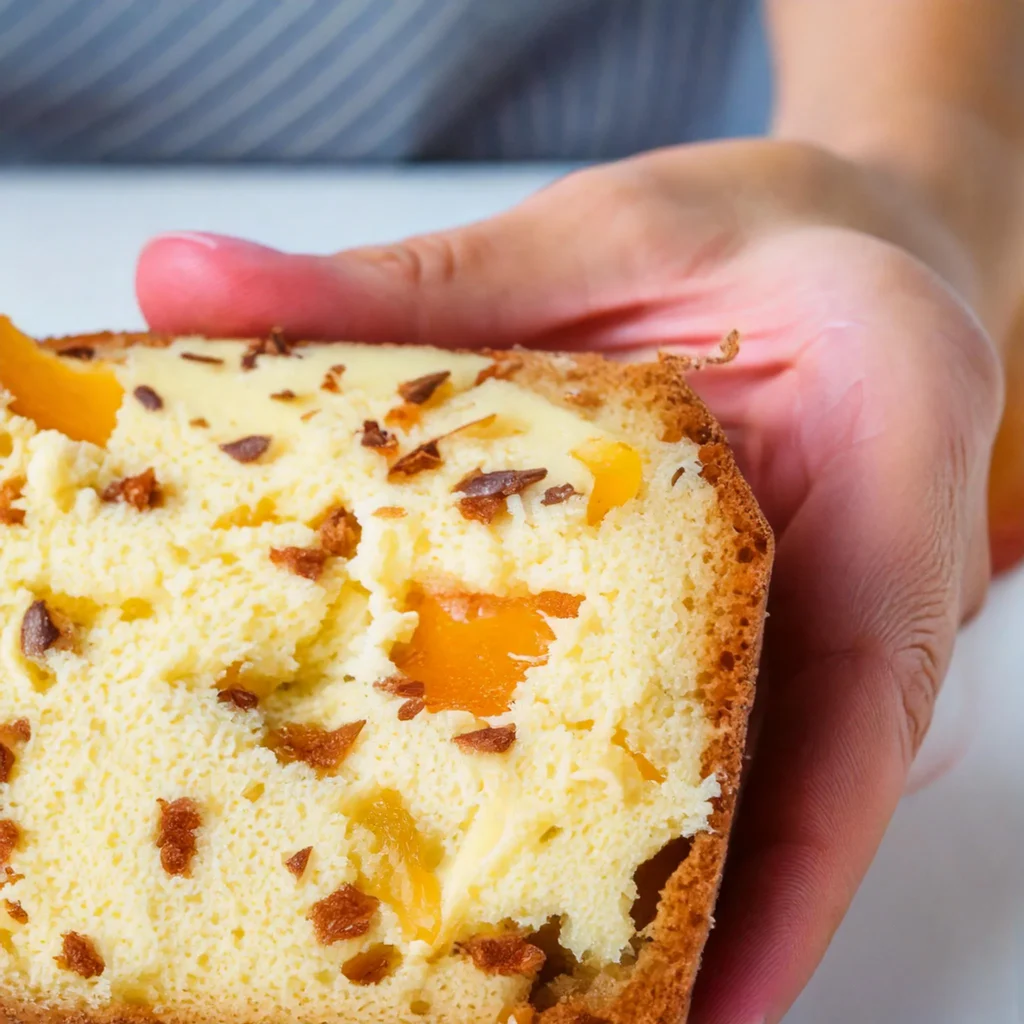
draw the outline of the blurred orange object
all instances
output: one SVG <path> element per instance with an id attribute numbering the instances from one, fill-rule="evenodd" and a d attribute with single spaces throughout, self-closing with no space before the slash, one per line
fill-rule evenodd
<path id="1" fill-rule="evenodd" d="M 1024 558 L 1024 307 L 1018 315 L 1011 337 L 1006 369 L 1007 379 L 1006 409 L 994 449 L 989 491 L 990 538 L 994 572 L 1009 570 Z"/>

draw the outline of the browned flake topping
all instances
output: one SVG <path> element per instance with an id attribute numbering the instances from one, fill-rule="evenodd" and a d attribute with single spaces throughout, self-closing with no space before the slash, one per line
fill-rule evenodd
<path id="1" fill-rule="evenodd" d="M 71 971 L 87 979 L 102 975 L 105 969 L 105 963 L 91 939 L 73 931 L 65 933 L 62 937 L 62 955 L 53 958 L 62 969 Z"/>
<path id="2" fill-rule="evenodd" d="M 289 356 L 291 352 L 291 345 L 287 342 L 281 329 L 274 327 L 268 337 L 255 340 L 249 344 L 241 359 L 241 368 L 248 371 L 254 369 L 256 365 L 257 357 L 261 355 L 268 355 Z"/>
<path id="3" fill-rule="evenodd" d="M 37 600 L 29 606 L 22 621 L 20 638 L 22 651 L 26 656 L 35 657 L 42 656 L 61 639 L 61 632 L 43 600 Z"/>
<path id="4" fill-rule="evenodd" d="M 509 750 L 516 738 L 516 729 L 515 725 L 500 727 L 489 727 L 453 737 L 454 741 L 463 751 L 470 751 L 484 753 L 503 753 Z"/>
<path id="5" fill-rule="evenodd" d="M 102 500 L 106 502 L 123 502 L 142 512 L 160 505 L 161 495 L 154 469 L 148 468 L 140 474 L 112 482 L 102 493 Z"/>
<path id="6" fill-rule="evenodd" d="M 179 357 L 184 360 L 211 365 L 223 365 L 225 361 L 223 358 L 189 352 L 182 352 Z"/>
<path id="7" fill-rule="evenodd" d="M 252 710 L 258 706 L 259 698 L 257 694 L 240 687 L 230 687 L 218 692 L 218 703 L 229 703 L 242 710 Z"/>
<path id="8" fill-rule="evenodd" d="M 233 442 L 223 444 L 219 446 L 222 451 L 233 459 L 241 463 L 251 463 L 260 458 L 268 449 L 271 443 L 271 437 L 264 435 L 251 435 L 239 439 Z"/>
<path id="9" fill-rule="evenodd" d="M 570 484 L 565 484 L 551 487 L 546 489 L 543 497 L 540 504 L 547 506 L 559 504 L 580 493 Z"/>
<path id="10" fill-rule="evenodd" d="M 21 830 L 15 822 L 9 819 L 0 819 L 0 867 L 6 867 L 12 854 L 18 845 L 21 835 Z M 10 880 L 10 872 L 8 872 L 8 880 Z"/>
<path id="11" fill-rule="evenodd" d="M 143 407 L 149 411 L 156 411 L 162 408 L 164 403 L 162 399 L 154 389 L 145 385 L 141 385 L 134 389 L 133 394 L 136 399 Z"/>
<path id="12" fill-rule="evenodd" d="M 435 469 L 443 463 L 436 440 L 430 440 L 419 446 L 400 458 L 390 467 L 389 476 L 399 475 L 412 476 L 427 470 Z"/>
<path id="13" fill-rule="evenodd" d="M 158 798 L 160 813 L 157 832 L 156 845 L 160 850 L 161 865 L 169 875 L 188 875 L 191 862 L 197 848 L 195 833 L 202 823 L 198 805 L 191 798 L 183 797 L 170 802 Z"/>
<path id="14" fill-rule="evenodd" d="M 14 753 L 9 747 L 0 742 L 0 784 L 8 782 L 12 773 L 16 758 Z"/>
<path id="15" fill-rule="evenodd" d="M 329 368 L 325 375 L 321 384 L 321 389 L 329 392 L 336 393 L 340 392 L 340 379 L 346 368 L 343 364 L 338 364 Z"/>
<path id="16" fill-rule="evenodd" d="M 425 701 L 421 698 L 413 698 L 404 702 L 400 707 L 398 711 L 397 717 L 399 721 L 408 721 L 414 718 L 425 709 Z"/>
<path id="17" fill-rule="evenodd" d="M 12 503 L 22 497 L 22 489 L 25 482 L 23 478 L 17 477 L 3 482 L 0 486 L 0 524 L 9 525 L 20 525 L 24 523 L 26 514 L 24 510 L 14 508 Z"/>
<path id="18" fill-rule="evenodd" d="M 195 428 L 205 428 L 209 427 L 209 422 L 203 417 L 197 417 L 189 420 L 189 425 Z"/>
<path id="19" fill-rule="evenodd" d="M 461 944 L 461 949 L 470 955 L 475 967 L 487 974 L 505 976 L 528 976 L 536 974 L 544 964 L 546 957 L 542 950 L 532 945 L 515 932 L 499 935 L 478 935 Z"/>
<path id="20" fill-rule="evenodd" d="M 91 346 L 77 345 L 58 350 L 58 355 L 63 357 L 79 359 L 85 361 L 89 361 L 93 359 L 95 355 L 95 350 Z"/>
<path id="21" fill-rule="evenodd" d="M 420 407 L 411 403 L 404 403 L 386 412 L 385 423 L 389 426 L 397 427 L 407 432 L 420 423 L 422 416 L 422 411 Z"/>
<path id="22" fill-rule="evenodd" d="M 287 723 L 271 732 L 268 737 L 268 745 L 282 764 L 300 761 L 308 765 L 321 775 L 337 770 L 345 759 L 366 723 L 364 719 L 328 731 L 319 726 L 297 723 Z"/>
<path id="23" fill-rule="evenodd" d="M 685 471 L 685 466 L 680 466 L 674 472 L 670 482 L 670 486 L 674 486 L 680 478 L 684 475 Z"/>
<path id="24" fill-rule="evenodd" d="M 354 555 L 361 536 L 361 528 L 355 516 L 342 506 L 336 505 L 329 509 L 325 517 L 318 527 L 318 536 L 320 545 L 328 554 L 349 559 Z"/>
<path id="25" fill-rule="evenodd" d="M 493 363 L 481 370 L 476 377 L 475 385 L 479 385 L 488 379 L 493 378 L 504 380 L 508 379 L 523 366 L 522 358 L 514 354 L 508 354 L 495 359 Z"/>
<path id="26" fill-rule="evenodd" d="M 13 884 L 23 879 L 24 875 L 16 872 L 9 866 L 3 867 L 3 874 L 0 878 L 0 889 L 3 889 L 6 885 Z"/>
<path id="27" fill-rule="evenodd" d="M 409 678 L 400 674 L 395 674 L 373 683 L 374 688 L 389 694 L 405 698 L 422 698 L 425 694 L 425 685 L 421 682 Z"/>
<path id="28" fill-rule="evenodd" d="M 490 524 L 498 514 L 506 508 L 506 502 L 503 497 L 489 496 L 481 497 L 466 497 L 459 500 L 457 506 L 462 516 L 466 519 L 480 522 L 486 524 Z"/>
<path id="29" fill-rule="evenodd" d="M 13 742 L 21 741 L 26 743 L 31 740 L 32 735 L 31 724 L 27 718 L 20 718 L 10 722 L 0 725 L 0 737 L 7 739 Z"/>
<path id="30" fill-rule="evenodd" d="M 478 469 L 469 473 L 454 486 L 453 491 L 465 494 L 468 497 L 499 497 L 503 498 L 520 493 L 531 485 L 547 477 L 547 469 L 539 468 L 526 470 L 504 470 L 485 473 Z"/>
<path id="31" fill-rule="evenodd" d="M 450 371 L 444 371 L 428 374 L 400 384 L 397 389 L 399 395 L 406 402 L 416 405 L 421 405 L 428 401 L 439 387 L 449 379 Z"/>
<path id="32" fill-rule="evenodd" d="M 376 420 L 366 420 L 363 424 L 361 442 L 362 446 L 386 452 L 396 451 L 398 444 L 397 438 L 382 428 Z"/>
<path id="33" fill-rule="evenodd" d="M 307 422 L 319 413 L 320 409 L 313 409 L 301 415 L 300 418 L 303 421 Z"/>
<path id="34" fill-rule="evenodd" d="M 376 518 L 391 519 L 397 519 L 405 517 L 407 513 L 405 509 L 399 506 L 381 506 L 372 513 Z"/>
<path id="35" fill-rule="evenodd" d="M 399 959 L 398 951 L 393 946 L 378 945 L 357 954 L 342 964 L 341 972 L 350 982 L 360 985 L 376 985 L 390 974 Z"/>
<path id="36" fill-rule="evenodd" d="M 280 401 L 292 401 L 297 397 L 295 392 L 289 389 L 284 389 L 284 390 L 272 393 L 268 396 L 273 400 Z"/>
<path id="37" fill-rule="evenodd" d="M 312 851 L 312 846 L 301 849 L 285 860 L 285 864 L 286 868 L 296 879 L 300 879 L 304 873 L 308 864 Z"/>
<path id="38" fill-rule="evenodd" d="M 5 899 L 3 902 L 7 913 L 10 918 L 20 924 L 24 924 L 28 923 L 29 917 L 20 902 Z"/>
<path id="39" fill-rule="evenodd" d="M 316 581 L 322 572 L 329 553 L 316 548 L 286 547 L 284 548 L 270 548 L 270 558 L 274 565 L 284 568 L 295 574 L 312 581 Z"/>
<path id="40" fill-rule="evenodd" d="M 323 945 L 329 945 L 345 939 L 355 938 L 366 934 L 379 905 L 379 900 L 346 883 L 330 895 L 314 904 L 307 915 L 313 924 L 317 939 Z"/>

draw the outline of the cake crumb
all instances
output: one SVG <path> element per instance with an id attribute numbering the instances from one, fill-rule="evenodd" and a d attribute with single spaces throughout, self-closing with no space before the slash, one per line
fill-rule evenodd
<path id="1" fill-rule="evenodd" d="M 271 732 L 268 737 L 268 745 L 280 762 L 286 764 L 297 761 L 305 763 L 321 776 L 338 769 L 345 759 L 366 723 L 365 719 L 359 720 L 329 731 L 319 726 L 299 723 L 287 723 Z"/>
<path id="2" fill-rule="evenodd" d="M 103 975 L 105 968 L 105 963 L 91 939 L 73 931 L 62 934 L 62 955 L 53 958 L 62 969 L 71 971 L 87 979 Z"/>
<path id="3" fill-rule="evenodd" d="M 257 694 L 240 687 L 230 687 L 218 692 L 218 703 L 229 703 L 242 710 L 252 710 L 258 706 L 259 698 Z"/>
<path id="4" fill-rule="evenodd" d="M 434 394 L 438 388 L 450 378 L 450 371 L 445 370 L 421 376 L 398 385 L 397 392 L 404 401 L 416 405 L 421 405 L 427 402 Z"/>
<path id="5" fill-rule="evenodd" d="M 0 483 L 0 524 L 9 525 L 23 525 L 26 515 L 25 511 L 13 507 L 13 502 L 21 498 L 25 481 L 23 477 L 16 477 Z"/>
<path id="6" fill-rule="evenodd" d="M 286 859 L 285 864 L 287 869 L 297 880 L 301 878 L 305 871 L 309 861 L 313 848 L 310 846 L 300 850 Z"/>
<path id="7" fill-rule="evenodd" d="M 542 950 L 532 945 L 515 932 L 499 935 L 477 935 L 461 944 L 460 948 L 470 956 L 476 968 L 487 974 L 505 976 L 528 976 L 536 974 L 545 963 L 546 957 Z"/>
<path id="8" fill-rule="evenodd" d="M 308 919 L 312 921 L 318 942 L 324 946 L 346 939 L 355 938 L 366 934 L 379 905 L 379 899 L 362 892 L 351 884 L 345 883 L 337 890 L 313 905 L 308 914 Z"/>
<path id="9" fill-rule="evenodd" d="M 159 506 L 161 499 L 161 491 L 153 468 L 148 468 L 141 473 L 112 482 L 104 490 L 101 496 L 103 501 L 109 503 L 124 502 L 140 512 Z"/>
<path id="10" fill-rule="evenodd" d="M 134 389 L 133 394 L 137 401 L 148 411 L 157 411 L 163 408 L 164 403 L 159 394 L 152 388 L 146 385 L 140 385 Z"/>
<path id="11" fill-rule="evenodd" d="M 333 505 L 327 512 L 317 531 L 320 545 L 324 551 L 331 555 L 350 559 L 354 555 L 361 536 L 361 528 L 355 516 L 341 505 Z"/>
<path id="12" fill-rule="evenodd" d="M 10 918 L 20 924 L 24 924 L 28 923 L 29 917 L 27 913 L 20 902 L 4 899 L 5 910 Z"/>
<path id="13" fill-rule="evenodd" d="M 312 581 L 319 579 L 328 555 L 325 551 L 315 548 L 285 547 L 285 548 L 270 548 L 270 559 L 274 565 L 284 568 L 295 574 Z"/>
<path id="14" fill-rule="evenodd" d="M 599 408 L 603 403 L 602 397 L 594 391 L 587 389 L 578 389 L 565 392 L 563 396 L 566 402 L 582 408 Z"/>
<path id="15" fill-rule="evenodd" d="M 437 439 L 425 442 L 398 459 L 389 469 L 389 476 L 401 475 L 410 476 L 416 475 L 424 471 L 434 469 L 442 465 L 442 459 L 439 451 Z"/>
<path id="16" fill-rule="evenodd" d="M 361 437 L 361 446 L 371 448 L 386 453 L 395 451 L 398 446 L 397 438 L 392 434 L 382 428 L 376 420 L 364 420 Z"/>
<path id="17" fill-rule="evenodd" d="M 228 443 L 220 444 L 220 449 L 226 454 L 239 463 L 251 463 L 260 458 L 268 449 L 271 443 L 271 437 L 264 435 L 250 435 Z"/>
<path id="18" fill-rule="evenodd" d="M 484 753 L 503 753 L 509 750 L 516 738 L 516 725 L 511 725 L 500 727 L 488 727 L 453 737 L 454 742 L 463 750 Z"/>
<path id="19" fill-rule="evenodd" d="M 170 802 L 158 798 L 159 814 L 156 845 L 160 850 L 161 864 L 168 874 L 174 876 L 188 876 L 191 863 L 197 849 L 195 834 L 202 822 L 198 806 L 191 798 L 183 797 Z"/>

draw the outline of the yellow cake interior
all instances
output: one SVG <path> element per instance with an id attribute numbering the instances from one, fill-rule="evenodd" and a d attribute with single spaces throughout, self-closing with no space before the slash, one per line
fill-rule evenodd
<path id="1" fill-rule="evenodd" d="M 0 1000 L 54 1007 L 146 1006 L 169 1021 L 498 1021 L 529 994 L 533 974 L 482 971 L 465 946 L 478 935 L 532 933 L 554 919 L 563 948 L 598 969 L 632 956 L 634 871 L 673 838 L 705 828 L 718 783 L 700 764 L 710 731 L 699 698 L 720 513 L 692 441 L 663 442 L 659 418 L 624 395 L 561 395 L 486 373 L 490 358 L 431 349 L 328 345 L 260 355 L 243 371 L 246 343 L 188 338 L 86 361 L 22 353 L 15 333 L 0 330 L 0 490 L 6 486 L 6 516 L 0 523 L 0 737 L 15 759 L 0 793 L 0 816 L 20 830 L 0 897 Z M 506 498 L 490 522 L 464 515 L 456 486 L 474 471 L 546 469 L 543 479 Z M 323 943 L 311 908 L 347 885 L 379 901 L 364 934 Z M 301 723 L 329 731 L 364 722 L 336 770 L 282 755 L 284 727 Z M 158 846 L 161 804 L 192 800 L 200 819 L 186 873 L 169 874 Z M 326 554 L 314 579 L 271 551 L 321 551 L 323 518 L 339 508 L 354 516 L 358 538 L 351 556 Z M 25 653 L 25 615 L 41 601 L 62 635 L 39 654 Z M 87 936 L 104 965 L 92 978 L 67 967 L 66 934 Z M 440 464 L 408 475 L 391 471 L 396 460 L 437 437 Z M 502 751 L 470 748 L 452 738 L 515 725 L 514 740 Z M 402 401 L 398 385 L 443 371 L 451 373 L 424 402 Z M 153 470 L 153 502 L 136 508 L 116 486 Z M 239 461 L 220 447 L 256 436 L 270 441 L 252 461 Z M 368 420 L 395 438 L 389 451 L 361 443 Z M 347 977 L 366 953 L 385 963 L 369 982 Z M 29 722 L 31 739 L 3 734 L 4 723 Z M 221 697 L 226 689 L 253 694 L 254 708 Z M 577 494 L 545 505 L 548 491 L 568 484 Z M 299 878 L 285 862 L 312 847 Z M 404 694 L 395 677 L 424 684 Z"/>

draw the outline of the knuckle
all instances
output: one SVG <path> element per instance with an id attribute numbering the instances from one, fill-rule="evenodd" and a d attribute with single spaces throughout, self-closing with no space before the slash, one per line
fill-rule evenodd
<path id="1" fill-rule="evenodd" d="M 380 250 L 378 257 L 379 261 L 401 277 L 409 284 L 418 288 L 450 283 L 457 278 L 466 262 L 465 247 L 455 235 L 440 233 L 413 237 Z"/>

